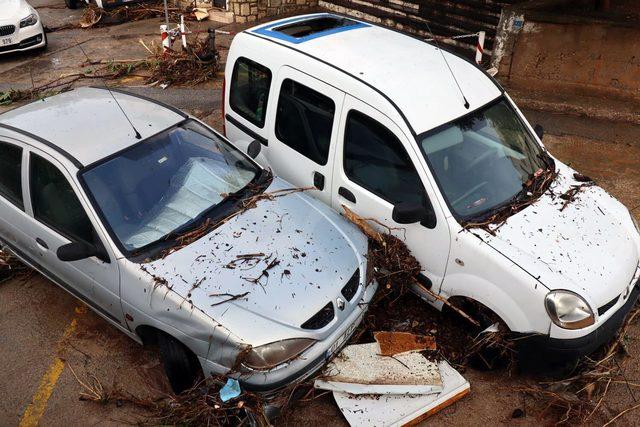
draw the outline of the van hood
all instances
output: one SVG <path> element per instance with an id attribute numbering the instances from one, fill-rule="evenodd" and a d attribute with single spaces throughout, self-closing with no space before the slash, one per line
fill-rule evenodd
<path id="1" fill-rule="evenodd" d="M 166 281 L 168 287 L 183 297 L 185 304 L 192 304 L 245 340 L 254 333 L 246 325 L 262 327 L 272 321 L 298 331 L 302 324 L 328 304 L 340 296 L 341 290 L 364 261 L 368 241 L 355 227 L 337 214 L 305 194 L 296 193 L 258 202 L 256 206 L 236 216 L 207 235 L 163 258 L 143 266 L 149 274 Z M 275 177 L 267 192 L 292 186 Z"/>
<path id="2" fill-rule="evenodd" d="M 601 188 L 596 185 L 584 188 L 578 194 L 575 201 L 571 202 L 561 211 L 565 201 L 559 197 L 573 185 L 582 184 L 574 179 L 572 169 L 556 161 L 559 171 L 558 179 L 544 195 L 533 204 L 510 218 L 497 231 L 495 236 L 485 234 L 484 241 L 532 275 L 549 289 L 568 289 L 580 294 L 593 304 L 595 309 L 611 301 L 624 291 L 634 276 L 639 261 L 638 238 L 625 207 Z"/>

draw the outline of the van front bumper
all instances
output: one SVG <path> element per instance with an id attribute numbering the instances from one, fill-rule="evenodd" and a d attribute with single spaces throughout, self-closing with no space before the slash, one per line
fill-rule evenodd
<path id="1" fill-rule="evenodd" d="M 536 335 L 523 337 L 520 344 L 520 349 L 523 354 L 535 355 L 536 358 L 543 357 L 547 360 L 552 361 L 564 361 L 573 360 L 592 353 L 613 340 L 617 335 L 627 316 L 634 306 L 640 294 L 640 281 L 637 281 L 627 300 L 623 305 L 595 330 L 588 334 L 577 338 L 566 339 L 553 338 L 547 335 Z"/>

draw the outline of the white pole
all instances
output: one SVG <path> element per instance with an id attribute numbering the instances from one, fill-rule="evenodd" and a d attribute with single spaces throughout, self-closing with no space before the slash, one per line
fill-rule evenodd
<path id="1" fill-rule="evenodd" d="M 478 39 L 476 51 L 476 57 L 475 59 L 477 64 L 481 64 L 484 50 L 485 35 L 486 35 L 485 31 L 480 31 L 478 34 Z"/>
<path id="2" fill-rule="evenodd" d="M 182 43 L 183 47 L 186 51 L 187 45 L 186 32 L 186 28 L 184 22 L 184 15 L 180 14 L 180 28 Z"/>

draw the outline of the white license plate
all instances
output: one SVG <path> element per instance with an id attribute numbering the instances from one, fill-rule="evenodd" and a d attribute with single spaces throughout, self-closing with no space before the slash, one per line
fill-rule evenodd
<path id="1" fill-rule="evenodd" d="M 360 325 L 362 317 L 364 316 L 365 312 L 363 312 L 345 331 L 331 346 L 325 353 L 325 359 L 327 360 L 333 357 L 336 352 L 339 351 L 346 342 L 351 336 L 359 325 Z"/>
<path id="2" fill-rule="evenodd" d="M 0 46 L 5 46 L 12 45 L 13 43 L 13 39 L 9 37 L 3 37 L 5 38 L 0 38 Z"/>

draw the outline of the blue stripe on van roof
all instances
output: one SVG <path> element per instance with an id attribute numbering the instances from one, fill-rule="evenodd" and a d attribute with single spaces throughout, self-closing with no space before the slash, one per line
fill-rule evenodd
<path id="1" fill-rule="evenodd" d="M 285 34 L 273 29 L 289 24 L 297 22 L 302 22 L 323 17 L 333 17 L 344 18 L 340 16 L 329 14 L 319 14 L 314 16 L 296 17 L 291 19 L 269 24 L 252 31 L 251 32 L 269 37 L 286 41 L 295 44 L 299 44 L 314 39 L 342 32 L 365 27 L 370 27 L 370 25 L 365 23 L 354 21 L 352 24 L 319 32 L 306 36 L 298 38 Z"/>

